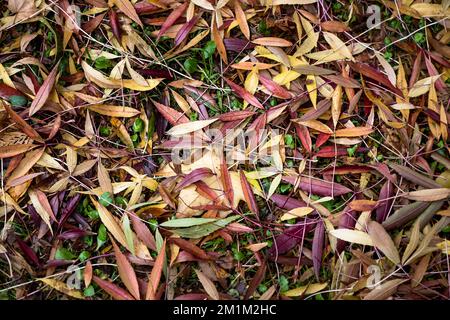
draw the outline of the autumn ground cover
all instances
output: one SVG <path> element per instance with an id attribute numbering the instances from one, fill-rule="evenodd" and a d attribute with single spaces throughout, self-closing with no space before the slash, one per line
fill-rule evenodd
<path id="1" fill-rule="evenodd" d="M 416 0 L 381 1 L 313 0 L 161 0 L 157 1 L 107 0 L 1 1 L 0 36 L 0 298 L 9 300 L 106 299 L 216 299 L 293 300 L 449 299 L 450 195 L 449 127 L 450 1 Z"/>

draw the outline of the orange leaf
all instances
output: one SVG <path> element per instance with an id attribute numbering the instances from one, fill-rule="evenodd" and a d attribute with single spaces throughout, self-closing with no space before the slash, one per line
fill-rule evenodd
<path id="1" fill-rule="evenodd" d="M 0 146 L 0 158 L 6 158 L 13 157 L 28 151 L 34 147 L 36 146 L 32 144 L 17 144 L 19 145 L 14 145 Z"/>
<path id="2" fill-rule="evenodd" d="M 254 44 L 266 46 L 283 47 L 289 47 L 293 45 L 292 42 L 289 41 L 281 38 L 275 37 L 260 37 L 262 38 L 258 38 L 252 41 Z"/>
<path id="3" fill-rule="evenodd" d="M 374 130 L 373 128 L 366 126 L 364 127 L 360 127 L 348 128 L 336 130 L 335 135 L 337 137 L 357 137 L 367 135 L 373 132 Z"/>
<path id="4" fill-rule="evenodd" d="M 146 300 L 155 300 L 156 298 L 156 294 L 157 288 L 159 284 L 163 268 L 165 260 L 165 258 L 166 240 L 164 240 L 163 244 L 157 257 L 154 264 L 153 268 L 151 272 L 150 277 L 148 284 L 146 296 Z"/>
<path id="5" fill-rule="evenodd" d="M 132 266 L 124 254 L 120 250 L 115 241 L 110 237 L 112 243 L 117 264 L 120 277 L 122 281 L 131 294 L 139 301 L 139 287 L 136 275 L 134 270 Z"/>

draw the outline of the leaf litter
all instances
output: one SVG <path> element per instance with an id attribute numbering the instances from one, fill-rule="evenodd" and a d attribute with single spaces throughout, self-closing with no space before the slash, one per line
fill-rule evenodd
<path id="1" fill-rule="evenodd" d="M 42 1 L 8 0 L 1 4 L 0 35 L 0 147 L 1 180 L 0 199 L 0 298 L 5 299 L 85 299 L 89 300 L 226 299 L 331 299 L 448 299 L 450 213 L 449 106 L 450 59 L 448 21 L 448 1 L 405 1 L 400 7 L 393 1 L 374 2 L 381 7 L 384 21 L 379 28 L 366 29 L 365 3 L 316 0 L 240 1 L 138 1 L 128 0 L 46 3 Z M 247 134 L 242 144 L 221 146 Z M 371 282 L 374 269 L 379 278 Z"/>

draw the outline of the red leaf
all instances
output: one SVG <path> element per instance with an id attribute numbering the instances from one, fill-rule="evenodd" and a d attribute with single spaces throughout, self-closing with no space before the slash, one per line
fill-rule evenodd
<path id="1" fill-rule="evenodd" d="M 276 204 L 279 208 L 287 210 L 291 210 L 295 208 L 308 206 L 307 205 L 306 203 L 302 201 L 288 196 L 277 194 L 273 194 L 270 199 Z"/>
<path id="2" fill-rule="evenodd" d="M 180 44 L 186 38 L 201 16 L 201 14 L 192 18 L 190 21 L 186 22 L 178 32 L 175 37 L 174 44 L 176 46 Z"/>
<path id="3" fill-rule="evenodd" d="M 231 178 L 228 169 L 227 165 L 224 160 L 221 164 L 220 171 L 220 175 L 221 181 L 224 191 L 224 193 L 231 207 L 233 206 L 234 200 L 234 195 Z"/>
<path id="4" fill-rule="evenodd" d="M 245 89 L 231 81 L 225 78 L 224 78 L 227 83 L 233 91 L 250 104 L 260 109 L 264 110 L 264 106 L 249 92 L 245 90 Z"/>
<path id="5" fill-rule="evenodd" d="M 188 2 L 185 2 L 172 11 L 168 17 L 165 20 L 159 32 L 157 38 L 157 42 L 161 36 L 165 34 L 165 33 L 185 11 L 186 10 L 188 6 Z"/>
<path id="6" fill-rule="evenodd" d="M 137 235 L 140 240 L 150 249 L 156 251 L 156 245 L 154 237 L 147 226 L 145 225 L 135 213 L 129 213 L 133 227 L 133 228 Z"/>
<path id="7" fill-rule="evenodd" d="M 113 34 L 120 43 L 121 39 L 121 31 L 118 16 L 114 9 L 111 8 L 109 11 L 110 27 L 111 25 L 112 32 Z"/>
<path id="8" fill-rule="evenodd" d="M 117 264 L 120 277 L 122 281 L 132 295 L 133 295 L 135 299 L 139 300 L 139 287 L 136 275 L 134 270 L 131 264 L 126 257 L 120 250 L 115 241 L 111 238 L 112 243 Z"/>
<path id="9" fill-rule="evenodd" d="M 208 168 L 199 168 L 194 170 L 185 176 L 180 183 L 176 186 L 175 191 L 178 191 L 193 184 L 198 181 L 200 181 L 209 176 L 213 174 L 211 170 Z"/>
<path id="10" fill-rule="evenodd" d="M 191 242 L 180 238 L 170 238 L 168 242 L 176 244 L 177 246 L 193 255 L 202 260 L 211 260 L 212 258 L 203 250 L 195 245 Z"/>
<path id="11" fill-rule="evenodd" d="M 330 134 L 323 133 L 319 133 L 316 139 L 316 147 L 318 148 L 327 142 L 331 136 Z"/>
<path id="12" fill-rule="evenodd" d="M 270 91 L 275 97 L 283 99 L 288 99 L 292 98 L 292 95 L 284 88 L 272 80 L 268 78 L 263 75 L 260 75 L 259 79 L 266 89 Z"/>
<path id="13" fill-rule="evenodd" d="M 150 277 L 148 284 L 146 296 L 146 300 L 155 300 L 156 298 L 157 289 L 160 281 L 165 259 L 166 241 L 165 239 L 159 253 L 155 261 L 153 268 L 151 272 Z"/>
<path id="14" fill-rule="evenodd" d="M 189 122 L 189 120 L 183 113 L 179 112 L 174 109 L 154 101 L 152 101 L 153 103 L 161 114 L 170 124 L 175 125 Z"/>
<path id="15" fill-rule="evenodd" d="M 295 225 L 284 230 L 282 234 L 278 235 L 275 239 L 274 245 L 270 248 L 268 252 L 271 257 L 276 259 L 277 256 L 283 254 L 287 252 L 303 241 L 305 235 L 311 231 L 313 226 L 311 219 L 305 218 L 302 223 L 301 221 Z"/>
<path id="16" fill-rule="evenodd" d="M 218 117 L 220 121 L 228 122 L 232 121 L 241 120 L 245 119 L 255 114 L 255 112 L 251 111 L 247 111 L 243 110 L 245 111 L 233 111 L 222 114 Z"/>
<path id="17" fill-rule="evenodd" d="M 352 69 L 371 79 L 376 81 L 382 84 L 393 92 L 403 98 L 403 94 L 401 90 L 393 86 L 387 77 L 377 70 L 366 64 L 361 63 L 357 62 L 348 62 L 348 63 Z"/>
<path id="18" fill-rule="evenodd" d="M 29 110 L 29 115 L 31 116 L 41 109 L 44 105 L 48 98 L 50 93 L 53 88 L 56 78 L 58 71 L 59 62 L 58 62 L 53 69 L 49 74 L 45 80 L 37 93 L 35 98 L 32 103 Z"/>
<path id="19" fill-rule="evenodd" d="M 244 300 L 248 300 L 253 294 L 261 282 L 263 281 L 266 274 L 266 265 L 264 261 L 263 263 L 258 269 L 254 276 L 250 282 L 247 290 L 244 296 Z"/>
<path id="20" fill-rule="evenodd" d="M 344 209 L 339 221 L 339 229 L 352 229 L 355 227 L 356 223 L 357 212 L 353 211 L 350 207 L 346 206 Z M 337 241 L 336 249 L 338 253 L 340 253 L 344 250 L 347 243 L 346 241 L 339 239 Z"/>
<path id="21" fill-rule="evenodd" d="M 134 299 L 128 292 L 109 281 L 103 280 L 100 278 L 94 275 L 93 278 L 94 282 L 101 288 L 113 297 L 114 299 L 119 300 L 134 300 Z"/>
<path id="22" fill-rule="evenodd" d="M 259 216 L 259 209 L 252 189 L 243 171 L 240 171 L 240 180 L 242 187 L 244 195 L 245 200 L 250 210 L 251 211 L 257 215 L 258 218 Z"/>
<path id="23" fill-rule="evenodd" d="M 6 100 L 8 100 L 13 96 L 19 96 L 27 98 L 21 93 L 21 92 L 14 88 L 7 85 L 3 83 L 0 83 L 0 98 L 2 98 Z"/>

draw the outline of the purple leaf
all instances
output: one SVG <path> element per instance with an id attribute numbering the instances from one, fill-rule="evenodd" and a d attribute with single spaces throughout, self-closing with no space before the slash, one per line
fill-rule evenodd
<path id="1" fill-rule="evenodd" d="M 39 266 L 41 265 L 37 256 L 35 252 L 22 240 L 17 238 L 16 241 L 20 249 L 25 255 L 28 261 L 33 263 L 34 265 Z"/>
<path id="2" fill-rule="evenodd" d="M 300 200 L 291 197 L 278 194 L 273 194 L 270 199 L 280 208 L 282 209 L 291 210 L 295 208 L 301 207 L 305 207 L 306 203 Z"/>
<path id="3" fill-rule="evenodd" d="M 320 268 L 321 266 L 324 241 L 325 230 L 323 221 L 319 221 L 316 226 L 313 239 L 312 248 L 313 266 L 315 274 L 317 281 L 319 281 Z"/>
<path id="4" fill-rule="evenodd" d="M 376 220 L 380 223 L 381 223 L 385 220 L 389 213 L 391 209 L 394 199 L 392 198 L 394 195 L 394 185 L 390 182 L 388 179 L 381 189 L 378 202 L 379 204 L 378 208 L 376 208 Z"/>
<path id="5" fill-rule="evenodd" d="M 179 45 L 188 35 L 189 33 L 195 25 L 201 16 L 202 15 L 198 15 L 194 17 L 189 21 L 184 24 L 178 32 L 175 38 L 175 46 Z"/>
<path id="6" fill-rule="evenodd" d="M 246 40 L 241 39 L 237 38 L 228 38 L 224 39 L 224 44 L 227 51 L 233 51 L 239 53 L 243 51 L 244 50 L 252 49 L 256 46 L 254 44 Z"/>
<path id="7" fill-rule="evenodd" d="M 178 191 L 195 183 L 196 182 L 200 181 L 209 176 L 213 174 L 211 170 L 208 168 L 199 168 L 194 170 L 185 176 L 181 182 L 179 183 L 175 189 L 175 191 Z"/>
<path id="8" fill-rule="evenodd" d="M 343 211 L 343 213 L 339 221 L 339 229 L 352 229 L 355 227 L 356 223 L 357 212 L 352 210 L 350 207 L 346 206 Z M 340 253 L 345 249 L 347 242 L 343 240 L 339 239 L 338 238 L 336 248 L 338 253 Z"/>
<path id="9" fill-rule="evenodd" d="M 274 245 L 268 251 L 269 255 L 276 259 L 277 255 L 283 254 L 294 248 L 298 244 L 302 242 L 306 234 L 312 230 L 314 223 L 312 219 L 306 218 L 302 221 L 293 226 L 288 228 L 281 234 L 276 237 Z"/>
<path id="10" fill-rule="evenodd" d="M 332 182 L 325 181 L 309 177 L 290 176 L 286 176 L 281 179 L 293 185 L 298 185 L 300 189 L 304 191 L 309 193 L 314 194 L 321 196 L 339 196 L 353 191 L 348 188 L 339 184 Z"/>

